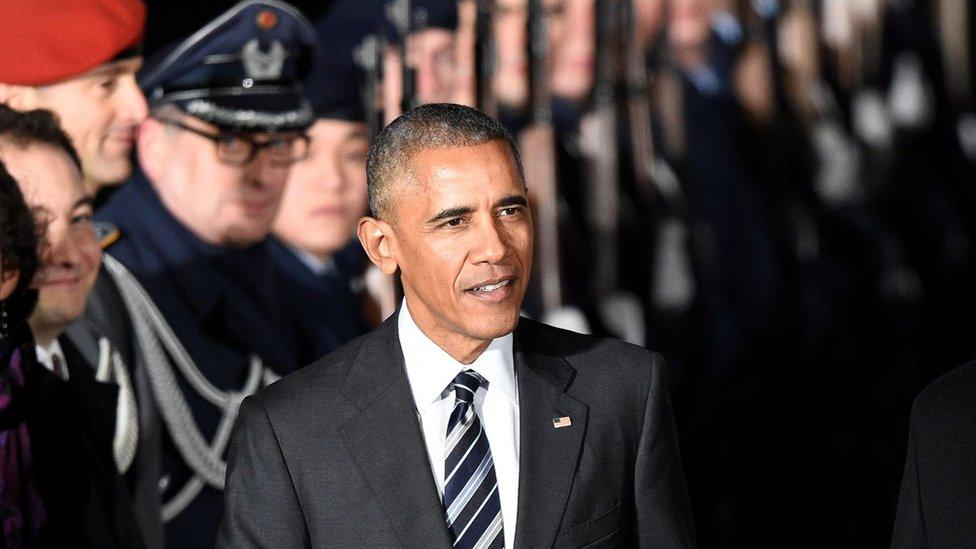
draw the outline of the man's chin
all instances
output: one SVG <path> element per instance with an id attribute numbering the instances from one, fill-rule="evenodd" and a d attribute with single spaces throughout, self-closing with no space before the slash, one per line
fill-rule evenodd
<path id="1" fill-rule="evenodd" d="M 337 223 L 327 222 L 316 222 L 314 218 L 303 224 L 300 234 L 288 233 L 276 233 L 279 239 L 294 247 L 302 249 L 321 257 L 327 257 L 341 249 L 352 240 L 355 235 L 353 231 L 347 227 Z M 298 237 L 289 239 L 289 235 Z"/>
<path id="2" fill-rule="evenodd" d="M 517 309 L 514 312 L 508 311 L 504 313 L 482 314 L 473 313 L 473 318 L 479 321 L 477 325 L 472 328 L 471 332 L 476 335 L 478 339 L 487 341 L 501 337 L 513 332 L 518 322 L 519 315 Z"/>
<path id="3" fill-rule="evenodd" d="M 85 166 L 98 166 L 94 169 L 86 172 L 85 176 L 86 182 L 91 182 L 97 188 L 118 186 L 124 183 L 130 178 L 132 171 L 132 165 L 127 155 L 124 159 L 102 159 L 88 162 Z"/>
<path id="4" fill-rule="evenodd" d="M 60 333 L 70 324 L 82 317 L 84 311 L 84 307 L 58 307 L 46 306 L 43 301 L 38 303 L 30 318 L 30 324 L 35 330 L 39 328 L 43 331 Z"/>
<path id="5" fill-rule="evenodd" d="M 227 231 L 221 240 L 220 244 L 231 247 L 240 248 L 244 248 L 262 241 L 267 237 L 270 232 L 270 222 L 266 223 L 248 223 L 240 224 Z"/>

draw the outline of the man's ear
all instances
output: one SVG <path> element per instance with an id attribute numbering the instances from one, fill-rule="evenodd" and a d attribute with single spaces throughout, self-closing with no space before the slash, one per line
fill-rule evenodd
<path id="1" fill-rule="evenodd" d="M 9 269 L 5 270 L 0 270 L 0 300 L 6 300 L 13 292 L 15 290 L 18 283 L 20 274 L 18 270 Z"/>
<path id="2" fill-rule="evenodd" d="M 357 234 L 362 246 L 370 259 L 384 274 L 392 275 L 396 272 L 398 265 L 394 252 L 395 240 L 395 234 L 391 225 L 384 221 L 368 216 L 360 219 L 358 227 Z"/>
<path id="3" fill-rule="evenodd" d="M 0 104 L 5 104 L 17 111 L 26 111 L 33 110 L 38 108 L 38 100 L 37 91 L 34 87 L 6 84 L 0 83 Z"/>

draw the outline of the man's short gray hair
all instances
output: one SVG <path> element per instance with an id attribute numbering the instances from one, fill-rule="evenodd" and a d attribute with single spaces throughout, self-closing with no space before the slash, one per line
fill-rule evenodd
<path id="1" fill-rule="evenodd" d="M 391 220 L 390 195 L 396 183 L 408 176 L 410 163 L 416 154 L 422 151 L 434 149 L 474 146 L 501 139 L 508 145 L 515 159 L 519 175 L 524 184 L 524 172 L 518 148 L 512 136 L 500 123 L 476 109 L 456 104 L 436 103 L 421 106 L 400 116 L 380 132 L 374 140 L 368 154 L 366 166 L 368 197 L 371 215 L 380 219 Z"/>

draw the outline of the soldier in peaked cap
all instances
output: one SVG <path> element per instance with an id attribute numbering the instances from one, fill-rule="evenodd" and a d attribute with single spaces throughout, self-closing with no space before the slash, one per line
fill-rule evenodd
<path id="1" fill-rule="evenodd" d="M 300 86 L 315 56 L 315 31 L 298 11 L 283 2 L 246 0 L 148 62 L 140 82 L 149 100 L 150 117 L 140 126 L 137 149 L 140 171 L 108 201 L 97 217 L 118 227 L 119 239 L 106 250 L 105 264 L 119 289 L 138 352 L 134 375 L 141 419 L 140 446 L 132 474 L 137 503 L 153 515 L 158 546 L 212 547 L 222 510 L 225 447 L 241 396 L 298 367 L 296 333 L 284 314 L 279 286 L 266 243 L 291 166 L 307 156 L 310 141 L 305 132 L 315 116 Z M 106 304 L 90 308 L 89 320 L 100 330 L 118 317 Z"/>
<path id="2" fill-rule="evenodd" d="M 132 173 L 131 156 L 136 128 L 146 115 L 146 102 L 134 78 L 142 63 L 140 48 L 147 9 L 140 0 L 4 0 L 0 5 L 0 52 L 0 101 L 17 110 L 47 109 L 54 112 L 81 157 L 86 190 L 94 196 L 101 188 L 123 183 Z"/>

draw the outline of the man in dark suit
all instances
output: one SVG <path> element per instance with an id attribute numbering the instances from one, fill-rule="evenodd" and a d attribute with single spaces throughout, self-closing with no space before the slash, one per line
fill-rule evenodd
<path id="1" fill-rule="evenodd" d="M 520 159 L 511 137 L 497 122 L 466 106 L 436 104 L 419 107 L 396 120 L 375 139 L 366 164 L 372 216 L 361 219 L 358 236 L 372 262 L 388 275 L 400 271 L 405 298 L 398 312 L 376 330 L 244 401 L 229 453 L 225 514 L 218 547 L 380 546 L 465 547 L 693 546 L 694 536 L 661 360 L 657 355 L 621 342 L 578 335 L 518 317 L 532 262 L 532 225 Z"/>
<path id="2" fill-rule="evenodd" d="M 969 547 L 976 539 L 976 515 L 972 512 L 976 502 L 976 469 L 972 466 L 976 451 L 976 362 L 971 362 L 937 379 L 920 394 L 914 403 L 911 415 L 907 455 L 891 547 Z"/>

